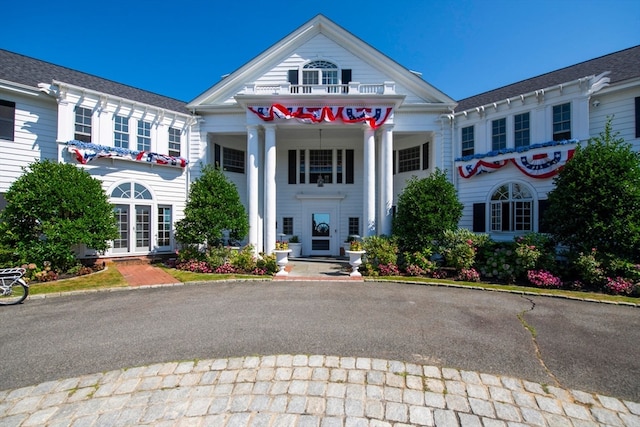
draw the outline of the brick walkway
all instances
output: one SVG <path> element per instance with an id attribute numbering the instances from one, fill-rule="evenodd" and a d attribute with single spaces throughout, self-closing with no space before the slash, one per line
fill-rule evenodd
<path id="1" fill-rule="evenodd" d="M 147 264 L 134 264 L 118 265 L 116 264 L 115 266 L 128 282 L 130 286 L 143 286 L 169 284 L 174 284 L 179 282 L 178 280 L 161 269 L 157 267 Z"/>

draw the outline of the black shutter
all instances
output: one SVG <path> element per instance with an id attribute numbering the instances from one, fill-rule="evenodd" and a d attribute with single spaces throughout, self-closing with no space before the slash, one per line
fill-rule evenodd
<path id="1" fill-rule="evenodd" d="M 473 231 L 476 232 L 482 232 L 482 233 L 486 232 L 486 211 L 484 203 L 474 203 L 473 206 Z"/>
<path id="2" fill-rule="evenodd" d="M 635 114 L 636 138 L 640 138 L 640 97 L 636 97 L 635 100 Z"/>
<path id="3" fill-rule="evenodd" d="M 543 199 L 545 200 L 539 200 L 538 203 L 538 232 L 543 233 L 548 233 L 549 231 L 545 224 L 544 220 L 544 216 L 546 212 L 549 205 L 549 203 L 548 199 Z"/>
<path id="4" fill-rule="evenodd" d="M 214 166 L 218 168 L 222 169 L 221 160 L 221 148 L 219 144 L 215 144 L 214 147 Z"/>
<path id="5" fill-rule="evenodd" d="M 424 170 L 429 169 L 429 142 L 427 142 L 423 144 L 422 149 L 422 169 Z"/>
<path id="6" fill-rule="evenodd" d="M 354 150 L 348 149 L 345 156 L 346 179 L 345 184 L 354 184 Z"/>
<path id="7" fill-rule="evenodd" d="M 292 69 L 294 70 L 288 70 L 288 81 L 293 85 L 298 85 L 298 70 L 296 69 Z"/>
<path id="8" fill-rule="evenodd" d="M 392 161 L 393 165 L 392 166 L 392 174 L 395 175 L 396 173 L 396 150 L 394 150 L 393 153 L 392 157 Z"/>
<path id="9" fill-rule="evenodd" d="M 296 184 L 296 178 L 297 172 L 296 174 L 297 167 L 296 169 L 297 157 L 297 151 L 295 150 L 288 150 L 288 183 L 291 184 Z"/>
<path id="10" fill-rule="evenodd" d="M 351 82 L 352 78 L 352 70 L 350 69 L 343 69 L 341 73 L 341 83 L 343 88 L 342 92 L 344 93 L 348 93 L 349 89 L 348 88 L 348 84 Z"/>

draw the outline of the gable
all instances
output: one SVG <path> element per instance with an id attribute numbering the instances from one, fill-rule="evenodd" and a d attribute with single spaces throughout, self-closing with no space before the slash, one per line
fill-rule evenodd
<path id="1" fill-rule="evenodd" d="M 289 83 L 290 70 L 299 70 L 307 63 L 318 60 L 328 61 L 336 65 L 339 70 L 350 70 L 351 81 L 363 84 L 382 85 L 386 82 L 394 82 L 395 95 L 403 95 L 405 104 L 436 104 L 453 105 L 454 101 L 416 75 L 322 16 L 319 15 L 288 36 L 189 103 L 188 107 L 194 109 L 221 106 L 237 106 L 235 95 L 255 94 L 251 87 L 271 87 L 273 95 L 279 90 L 281 85 Z"/>

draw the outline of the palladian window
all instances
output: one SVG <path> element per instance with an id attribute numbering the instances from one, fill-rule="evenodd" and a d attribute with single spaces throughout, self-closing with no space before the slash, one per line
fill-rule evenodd
<path id="1" fill-rule="evenodd" d="M 492 194 L 490 216 L 491 214 L 491 231 L 500 231 L 504 232 L 519 231 L 533 231 L 533 197 L 531 192 L 528 187 L 520 183 L 512 182 L 501 186 Z"/>

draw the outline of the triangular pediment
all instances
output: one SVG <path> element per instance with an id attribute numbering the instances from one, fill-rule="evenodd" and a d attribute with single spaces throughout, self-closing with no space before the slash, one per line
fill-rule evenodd
<path id="1" fill-rule="evenodd" d="M 291 95 L 282 91 L 289 85 L 288 71 L 301 69 L 307 64 L 317 61 L 326 61 L 336 64 L 341 70 L 348 69 L 351 76 L 351 81 L 359 83 L 363 89 L 355 88 L 350 92 L 349 99 L 354 100 L 353 93 L 357 93 L 360 101 L 365 98 L 369 87 L 374 88 L 369 93 L 370 98 L 380 93 L 377 102 L 384 100 L 385 95 L 389 95 L 389 102 L 399 106 L 418 105 L 445 108 L 455 105 L 455 101 L 425 81 L 419 76 L 399 64 L 322 15 L 318 15 L 268 49 L 223 79 L 189 103 L 187 107 L 193 110 L 200 111 L 245 107 L 239 99 L 250 97 L 255 100 L 262 96 L 268 102 L 266 95 Z M 292 98 L 279 96 L 279 101 Z M 305 95 L 308 102 L 314 98 Z"/>

